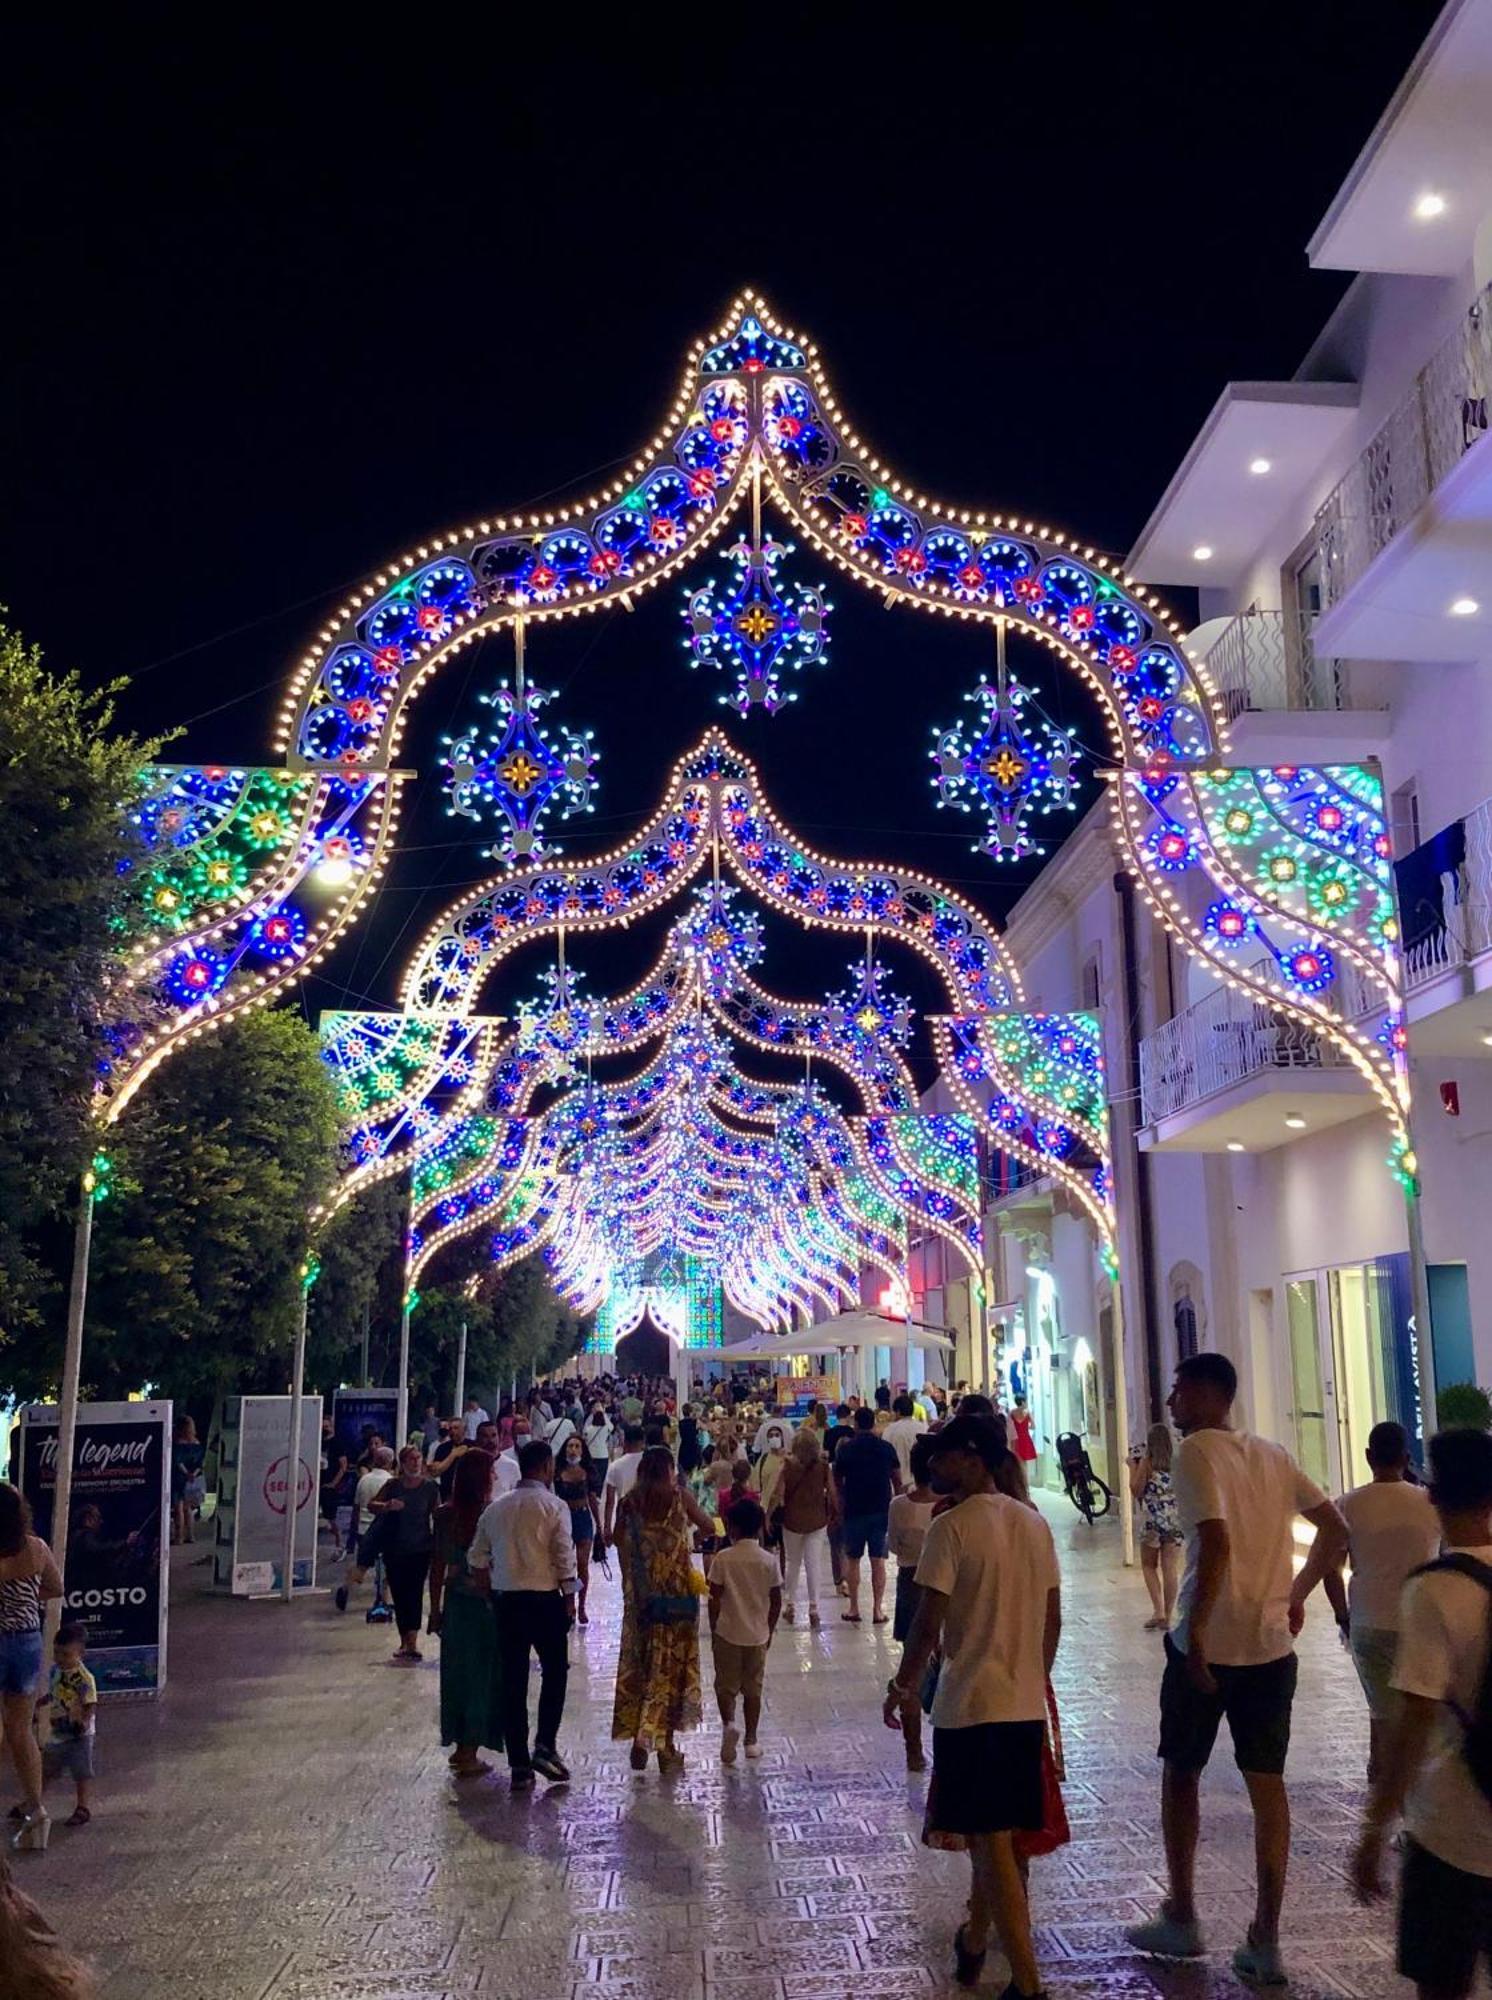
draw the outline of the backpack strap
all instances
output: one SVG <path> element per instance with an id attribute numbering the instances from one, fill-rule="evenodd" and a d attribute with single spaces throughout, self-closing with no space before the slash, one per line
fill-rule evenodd
<path id="1" fill-rule="evenodd" d="M 1481 1585 L 1487 1592 L 1492 1593 L 1492 1567 L 1474 1557 L 1460 1551 L 1455 1551 L 1419 1566 L 1409 1573 L 1411 1577 L 1440 1573 L 1458 1574 Z"/>

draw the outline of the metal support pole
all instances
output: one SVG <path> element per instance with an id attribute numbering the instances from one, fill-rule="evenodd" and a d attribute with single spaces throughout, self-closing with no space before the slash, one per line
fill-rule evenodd
<path id="1" fill-rule="evenodd" d="M 1121 1286 L 1116 1272 L 1111 1281 L 1115 1425 L 1117 1436 L 1114 1458 L 1118 1490 L 1115 1497 L 1121 1509 L 1123 1563 L 1126 1568 L 1135 1567 L 1136 1555 L 1133 1505 L 1128 1486 L 1128 1462 L 1129 1416 Z"/>
<path id="2" fill-rule="evenodd" d="M 1426 1444 L 1438 1428 L 1438 1393 L 1433 1346 L 1433 1331 L 1419 1194 L 1416 1186 L 1406 1189 L 1406 1215 L 1408 1231 L 1410 1287 L 1413 1322 L 1413 1358 L 1415 1363 L 1421 1420 L 1421 1436 Z"/>
<path id="3" fill-rule="evenodd" d="M 460 1327 L 453 1410 L 459 1415 L 464 1410 L 468 1329 L 467 1322 L 464 1318 Z"/>
<path id="4" fill-rule="evenodd" d="M 370 1374 L 370 1331 L 371 1301 L 365 1301 L 362 1313 L 361 1346 L 359 1385 L 364 1388 L 371 1387 Z"/>
<path id="5" fill-rule="evenodd" d="M 406 1260 L 401 1312 L 396 1417 L 397 1449 L 401 1450 L 407 1440 L 409 1393 L 411 1291 Z"/>
<path id="6" fill-rule="evenodd" d="M 285 1532 L 282 1559 L 281 1599 L 288 1604 L 293 1599 L 295 1550 L 299 1505 L 300 1444 L 304 1399 L 304 1379 L 310 1291 L 309 1273 L 302 1272 L 293 1358 L 290 1427 L 286 1458 Z"/>
<path id="7" fill-rule="evenodd" d="M 50 1535 L 54 1556 L 66 1582 L 66 1557 L 75 1451 L 83 1333 L 87 1294 L 96 1180 L 91 1164 L 81 1176 L 60 1391 L 56 1471 Z M 53 1602 L 48 1613 L 49 1636 L 61 1619 L 63 1599 Z"/>

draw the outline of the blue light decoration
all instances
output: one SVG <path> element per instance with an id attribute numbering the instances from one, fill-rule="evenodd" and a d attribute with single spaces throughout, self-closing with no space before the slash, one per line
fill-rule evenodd
<path id="1" fill-rule="evenodd" d="M 1074 776 L 1078 753 L 1072 735 L 1044 721 L 1033 722 L 1025 712 L 1033 693 L 1008 675 L 1005 659 L 1003 619 L 997 626 L 997 671 L 994 683 L 982 683 L 967 698 L 983 710 L 980 724 L 934 731 L 933 764 L 939 807 L 951 806 L 963 811 L 983 810 L 989 824 L 974 849 L 1000 862 L 1012 862 L 1047 852 L 1031 830 L 1033 816 L 1075 809 Z"/>
<path id="2" fill-rule="evenodd" d="M 829 645 L 827 619 L 831 606 L 818 590 L 808 585 L 778 581 L 776 567 L 792 546 L 762 540 L 759 528 L 752 540 L 739 542 L 726 553 L 736 572 L 723 590 L 712 580 L 690 594 L 683 614 L 691 630 L 684 643 L 697 664 L 735 672 L 735 690 L 718 698 L 744 716 L 758 705 L 770 714 L 798 697 L 795 689 L 784 689 L 782 675 L 787 668 L 797 669 L 822 659 Z"/>
<path id="3" fill-rule="evenodd" d="M 554 842 L 542 836 L 541 826 L 551 807 L 562 802 L 561 818 L 592 811 L 596 782 L 593 773 L 598 756 L 592 745 L 592 732 L 561 729 L 557 742 L 537 719 L 539 709 L 554 698 L 554 691 L 528 686 L 524 679 L 522 627 L 516 628 L 517 668 L 513 685 L 504 680 L 492 694 L 481 698 L 497 712 L 498 723 L 483 736 L 475 728 L 460 738 L 447 738 L 449 813 L 481 821 L 485 808 L 495 811 L 504 829 L 486 855 L 519 866 L 552 853 Z"/>

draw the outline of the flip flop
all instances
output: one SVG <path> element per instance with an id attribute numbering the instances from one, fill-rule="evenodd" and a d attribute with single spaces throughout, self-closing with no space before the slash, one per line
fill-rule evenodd
<path id="1" fill-rule="evenodd" d="M 858 1623 L 862 1622 L 861 1614 L 845 1612 L 841 1614 L 842 1621 L 847 1622 Z"/>
<path id="2" fill-rule="evenodd" d="M 873 1615 L 873 1623 L 877 1625 L 883 1625 L 891 1621 L 886 1613 Z"/>

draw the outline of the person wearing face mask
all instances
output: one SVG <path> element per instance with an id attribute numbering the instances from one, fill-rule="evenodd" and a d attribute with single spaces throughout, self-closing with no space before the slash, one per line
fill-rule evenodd
<path id="1" fill-rule="evenodd" d="M 757 1485 L 765 1518 L 764 1545 L 776 1553 L 781 1561 L 782 1539 L 781 1512 L 784 1474 L 787 1466 L 786 1427 L 782 1425 L 768 1425 L 765 1447 L 756 1468 Z"/>
<path id="2" fill-rule="evenodd" d="M 572 1431 L 558 1457 L 553 1489 L 569 1508 L 578 1580 L 577 1623 L 588 1625 L 587 1602 L 591 1555 L 595 1537 L 601 1528 L 600 1514 L 583 1438 Z"/>

